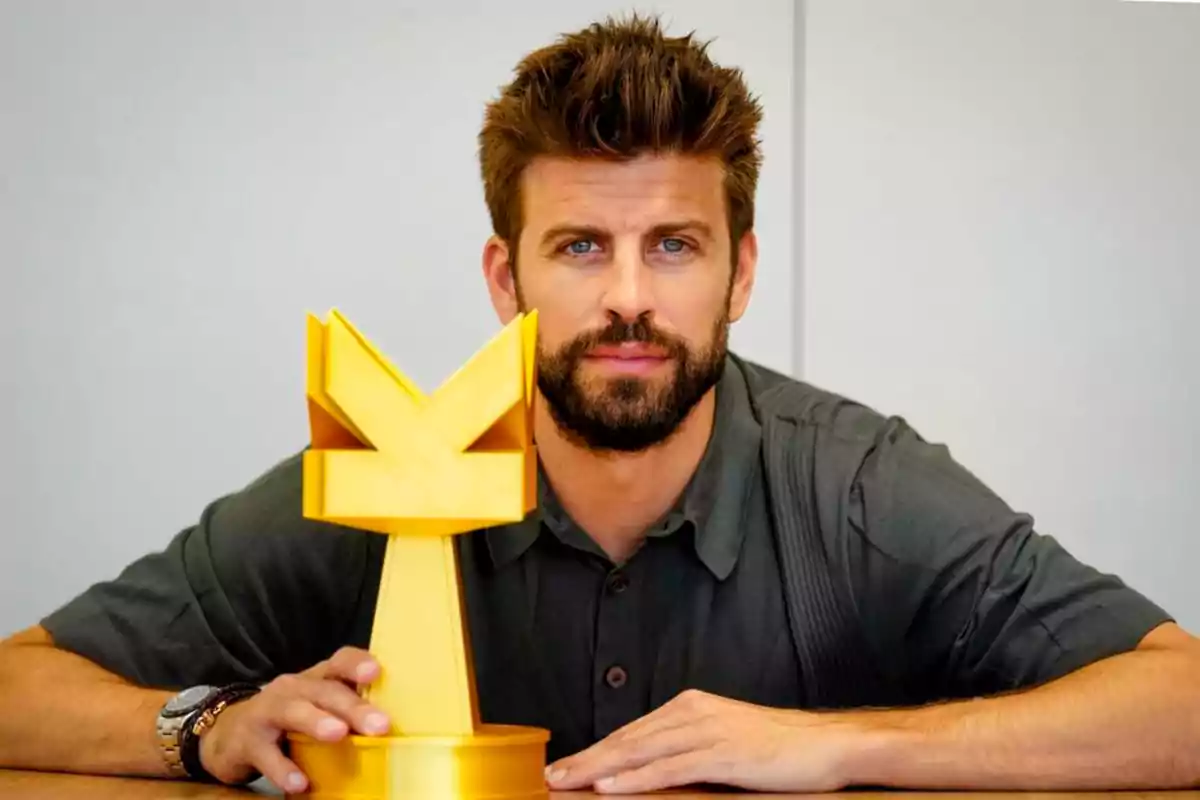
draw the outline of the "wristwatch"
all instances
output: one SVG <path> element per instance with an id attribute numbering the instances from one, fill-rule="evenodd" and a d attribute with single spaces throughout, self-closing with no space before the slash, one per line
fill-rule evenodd
<path id="1" fill-rule="evenodd" d="M 257 693 L 261 688 L 253 684 L 240 683 L 221 687 L 202 685 L 190 687 L 171 697 L 160 710 L 156 723 L 158 745 L 171 777 L 210 781 L 212 777 L 201 765 L 199 757 L 199 740 L 201 735 L 212 726 L 219 714 L 233 703 Z"/>
<path id="2" fill-rule="evenodd" d="M 182 762 L 181 743 L 183 729 L 212 695 L 218 690 L 215 686 L 200 685 L 188 688 L 169 698 L 158 714 L 156 725 L 158 745 L 170 775 L 176 778 L 190 777 Z"/>

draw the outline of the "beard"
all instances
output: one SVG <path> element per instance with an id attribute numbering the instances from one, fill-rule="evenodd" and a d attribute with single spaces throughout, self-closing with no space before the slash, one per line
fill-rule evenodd
<path id="1" fill-rule="evenodd" d="M 644 317 L 630 323 L 615 318 L 605 329 L 582 334 L 550 353 L 538 346 L 538 385 L 552 417 L 568 437 L 591 449 L 600 451 L 637 452 L 668 440 L 704 395 L 719 381 L 724 369 L 728 335 L 728 312 L 716 321 L 708 344 L 694 350 L 686 341 L 658 330 Z M 671 372 L 666 379 L 631 376 L 615 378 L 585 378 L 581 368 L 588 352 L 599 345 L 617 345 L 628 342 L 647 344 L 664 349 Z"/>

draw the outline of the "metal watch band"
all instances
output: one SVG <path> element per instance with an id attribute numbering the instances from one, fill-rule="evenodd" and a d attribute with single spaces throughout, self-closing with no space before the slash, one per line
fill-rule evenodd
<path id="1" fill-rule="evenodd" d="M 165 719 L 161 717 L 157 720 L 156 728 L 159 750 L 164 759 L 170 778 L 184 778 L 188 776 L 187 771 L 183 764 L 179 744 L 181 728 L 186 718 Z"/>

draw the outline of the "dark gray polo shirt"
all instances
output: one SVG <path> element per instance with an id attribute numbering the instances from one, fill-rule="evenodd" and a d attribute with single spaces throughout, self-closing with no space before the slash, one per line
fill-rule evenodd
<path id="1" fill-rule="evenodd" d="M 577 751 L 690 687 L 779 708 L 803 705 L 803 681 L 789 629 L 761 459 L 762 436 L 743 373 L 731 358 L 718 388 L 715 429 L 696 475 L 673 509 L 648 531 L 644 544 L 624 565 L 615 565 L 564 512 L 542 480 L 539 508 L 522 522 L 468 533 L 457 538 L 483 720 L 549 727 L 551 760 Z M 1053 539 L 1031 533 L 1012 546 L 994 539 L 1008 513 L 1016 526 L 1022 518 L 996 502 L 982 507 L 953 470 L 907 475 L 892 471 L 819 476 L 822 507 L 844 507 L 847 524 L 824 534 L 835 579 L 846 584 L 868 641 L 919 651 L 895 655 L 919 667 L 946 696 L 1007 690 L 1057 677 L 1080 665 L 1130 649 L 1168 615 L 1113 576 L 1103 575 L 1070 557 Z M 345 645 L 368 646 L 385 537 L 308 520 L 301 516 L 302 464 L 294 455 L 243 489 L 207 505 L 196 524 L 176 535 L 164 549 L 134 562 L 113 580 L 97 584 L 42 621 L 58 644 L 140 684 L 167 687 L 255 679 L 303 670 Z M 899 492 L 908 494 L 902 508 L 927 509 L 925 517 L 886 520 L 870 531 L 862 525 L 866 505 Z M 942 531 L 938 522 L 952 519 L 956 529 Z M 943 538 L 954 547 L 930 547 Z"/>

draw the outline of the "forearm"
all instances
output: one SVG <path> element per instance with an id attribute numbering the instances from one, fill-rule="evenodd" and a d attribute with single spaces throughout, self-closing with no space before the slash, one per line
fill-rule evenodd
<path id="1" fill-rule="evenodd" d="M 858 734 L 846 769 L 851 784 L 938 789 L 1078 790 L 1194 787 L 1200 785 L 1200 661 L 1194 653 L 1166 650 L 1129 652 L 1091 665 L 1061 679 L 1021 693 L 910 710 L 869 712 L 846 717 Z"/>
<path id="2" fill-rule="evenodd" d="M 102 774 L 166 776 L 166 769 L 155 743 L 155 718 L 170 692 L 138 688 L 76 655 L 53 648 L 45 630 L 33 629 L 0 645 L 0 736 L 0 767 L 8 767 Z"/>

